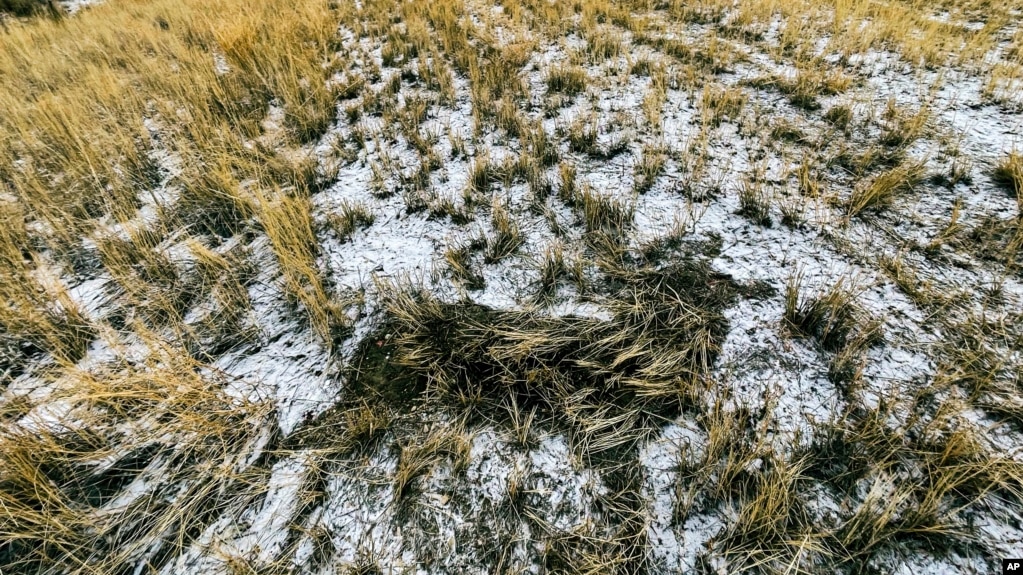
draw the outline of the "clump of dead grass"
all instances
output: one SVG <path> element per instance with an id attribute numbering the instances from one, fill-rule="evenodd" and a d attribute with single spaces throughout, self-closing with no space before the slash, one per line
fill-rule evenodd
<path id="1" fill-rule="evenodd" d="M 355 301 L 333 297 L 328 290 L 316 260 L 319 253 L 319 246 L 314 233 L 309 201 L 304 198 L 278 193 L 277 197 L 260 195 L 260 219 L 280 264 L 286 293 L 304 308 L 314 329 L 328 347 L 332 347 L 349 328 L 350 321 L 344 308 Z"/>
<path id="2" fill-rule="evenodd" d="M 536 298 L 540 302 L 549 301 L 556 293 L 559 281 L 564 276 L 568 275 L 568 268 L 566 264 L 563 246 L 559 243 L 553 243 L 545 249 L 543 256 L 539 263 L 540 273 Z"/>
<path id="3" fill-rule="evenodd" d="M 881 322 L 869 316 L 855 301 L 855 292 L 848 287 L 846 278 L 841 278 L 830 287 L 806 295 L 802 294 L 803 276 L 797 273 L 787 284 L 785 294 L 785 327 L 792 333 L 813 339 L 821 350 L 831 354 L 828 377 L 845 392 L 852 392 L 860 378 L 865 351 L 882 338 Z"/>
<path id="4" fill-rule="evenodd" d="M 588 85 L 589 79 L 585 71 L 579 67 L 575 66 L 558 66 L 551 69 L 548 74 L 545 81 L 549 92 L 562 93 L 573 96 L 584 91 Z"/>
<path id="5" fill-rule="evenodd" d="M 775 76 L 755 79 L 750 84 L 761 88 L 772 87 L 786 95 L 793 106 L 809 111 L 817 111 L 820 107 L 819 100 L 820 96 L 830 96 L 842 93 L 848 89 L 852 82 L 850 78 L 838 70 L 826 68 L 823 62 L 811 62 L 800 63 L 800 68 L 794 76 L 790 77 Z"/>
<path id="6" fill-rule="evenodd" d="M 1023 203 L 1023 153 L 1014 152 L 1009 154 L 998 163 L 992 174 L 992 178 L 998 185 L 1002 186 L 1008 190 Z"/>
<path id="7" fill-rule="evenodd" d="M 370 227 L 375 222 L 375 216 L 366 204 L 358 203 L 345 202 L 340 206 L 339 210 L 328 215 L 328 223 L 330 227 L 340 239 L 347 240 L 357 229 Z"/>
<path id="8" fill-rule="evenodd" d="M 495 232 L 493 236 L 487 240 L 485 263 L 493 263 L 501 260 L 517 251 L 525 241 L 515 218 L 507 205 L 495 197 L 492 206 L 492 221 Z"/>
<path id="9" fill-rule="evenodd" d="M 768 227 L 773 223 L 770 214 L 771 202 L 761 174 L 755 173 L 745 176 L 739 185 L 738 195 L 739 199 L 739 209 L 737 213 L 745 217 L 755 224 Z"/>
<path id="10" fill-rule="evenodd" d="M 868 182 L 857 185 L 846 203 L 846 213 L 850 216 L 857 216 L 868 210 L 877 210 L 891 205 L 900 195 L 913 190 L 916 185 L 922 181 L 925 171 L 923 163 L 908 162 L 880 174 Z"/>
<path id="11" fill-rule="evenodd" d="M 444 257 L 454 278 L 468 289 L 473 290 L 483 289 L 486 285 L 485 281 L 482 275 L 476 268 L 473 261 L 473 253 L 484 248 L 487 243 L 485 238 L 474 238 L 469 241 L 449 247 L 445 252 Z"/>
<path id="12" fill-rule="evenodd" d="M 726 119 L 735 122 L 746 106 L 747 97 L 741 89 L 732 87 L 729 88 L 708 84 L 704 89 L 701 95 L 701 110 L 705 121 L 712 126 L 716 126 Z"/>
<path id="13" fill-rule="evenodd" d="M 801 275 L 795 275 L 786 287 L 785 298 L 785 318 L 788 328 L 801 335 L 815 338 L 825 350 L 834 351 L 844 346 L 858 327 L 858 313 L 856 309 L 854 295 L 845 285 L 846 279 L 841 279 L 831 287 L 816 294 L 805 296 L 801 295 L 803 279 Z"/>
<path id="14" fill-rule="evenodd" d="M 656 180 L 663 172 L 668 159 L 667 148 L 664 146 L 652 145 L 648 145 L 643 148 L 640 161 L 636 165 L 634 170 L 635 178 L 634 188 L 637 193 L 643 194 L 649 191 L 653 186 Z"/>

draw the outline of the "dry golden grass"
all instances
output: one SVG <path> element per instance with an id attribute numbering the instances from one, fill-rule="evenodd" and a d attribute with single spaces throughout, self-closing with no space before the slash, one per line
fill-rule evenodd
<path id="1" fill-rule="evenodd" d="M 857 216 L 868 210 L 881 208 L 889 206 L 902 194 L 910 192 L 922 179 L 925 171 L 922 164 L 908 163 L 882 173 L 870 181 L 855 187 L 846 205 L 846 211 L 849 216 Z"/>
<path id="2" fill-rule="evenodd" d="M 335 463 L 367 456 L 383 437 L 391 441 L 397 470 L 381 482 L 406 503 L 445 462 L 456 475 L 469 463 L 471 421 L 504 425 L 517 448 L 527 450 L 545 430 L 564 432 L 602 482 L 597 519 L 566 530 L 553 528 L 530 507 L 529 475 L 517 470 L 507 481 L 508 517 L 529 517 L 545 570 L 569 573 L 653 573 L 639 446 L 671 418 L 693 415 L 707 437 L 702 457 L 680 466 L 676 521 L 703 512 L 728 520 L 701 559 L 764 572 L 865 571 L 891 541 L 973 545 L 976 535 L 958 514 L 1023 499 L 1020 464 L 991 452 L 964 415 L 968 405 L 1013 423 L 1023 420 L 1010 352 L 1018 349 L 1012 318 L 947 320 L 954 301 L 896 257 L 881 266 L 913 302 L 946 323 L 949 338 L 931 394 L 965 390 L 964 397 L 869 407 L 859 401 L 867 353 L 880 331 L 843 282 L 810 294 L 795 279 L 784 296 L 784 330 L 811 340 L 849 409 L 838 421 L 821 424 L 805 453 L 776 452 L 767 440 L 771 398 L 761 418 L 716 388 L 715 364 L 728 328 L 723 311 L 753 290 L 713 271 L 705 262 L 718 254 L 689 254 L 683 224 L 635 249 L 645 198 L 624 198 L 595 187 L 587 172 L 601 165 L 633 179 L 635 195 L 679 189 L 691 210 L 735 188 L 721 172 L 720 134 L 762 132 L 796 150 L 780 157 L 799 191 L 798 203 L 781 204 L 782 220 L 795 229 L 826 224 L 805 214 L 807 204 L 824 211 L 832 189 L 848 190 L 844 224 L 873 225 L 851 217 L 895 207 L 925 176 L 910 147 L 933 137 L 941 116 L 929 107 L 860 114 L 861 56 L 888 49 L 919 70 L 967 69 L 986 81 L 983 100 L 1008 106 L 1019 100 L 1022 34 L 1007 34 L 1020 0 L 862 1 L 617 0 L 401 2 L 110 0 L 70 18 L 3 19 L 0 35 L 0 340 L 5 385 L 30 369 L 72 407 L 71 427 L 60 429 L 14 399 L 0 406 L 0 564 L 19 572 L 105 573 L 164 566 L 221 516 L 234 520 L 258 502 L 273 461 L 289 450 L 312 449 L 318 458 L 303 488 L 302 514 L 321 503 Z M 256 236 L 275 258 L 283 292 L 329 351 L 347 337 L 357 299 L 332 287 L 315 221 L 325 221 L 341 243 L 360 227 L 373 227 L 374 206 L 346 198 L 335 215 L 317 213 L 314 200 L 345 166 L 366 162 L 374 201 L 400 192 L 406 212 L 462 226 L 474 219 L 489 230 L 452 243 L 443 255 L 458 288 L 483 289 L 483 266 L 526 258 L 536 263 L 535 303 L 552 304 L 563 286 L 607 305 L 611 319 L 556 317 L 443 301 L 412 289 L 382 286 L 388 335 L 375 347 L 390 371 L 360 365 L 351 372 L 339 418 L 306 423 L 282 451 L 245 464 L 257 437 L 276 426 L 270 405 L 229 395 L 227 379 L 205 362 L 251 336 L 248 246 Z M 736 69 L 757 52 L 796 72 L 751 82 L 783 93 L 800 122 L 770 124 L 747 83 L 724 84 L 718 74 Z M 67 293 L 70 276 L 110 279 L 117 311 L 94 318 Z M 776 183 L 758 171 L 739 183 L 739 214 L 766 227 Z M 624 110 L 597 117 L 602 91 L 646 81 L 638 120 L 623 130 Z M 524 253 L 536 226 L 523 227 L 515 186 L 527 187 L 529 208 L 559 237 L 541 254 Z M 79 364 L 99 335 L 112 350 L 137 344 L 148 357 L 101 366 Z M 833 491 L 842 508 L 831 523 L 812 516 L 805 500 L 816 481 Z M 687 98 L 698 118 L 681 147 L 666 139 L 665 120 Z M 1000 221 L 992 232 L 1007 274 L 1022 240 L 1018 223 Z M 236 572 L 287 571 L 297 535 L 270 565 L 242 556 L 226 560 Z M 935 258 L 967 233 L 956 206 L 950 222 L 925 248 Z M 1019 197 L 1023 179 L 1018 153 L 1000 162 L 993 179 Z M 452 158 L 469 171 L 465 190 L 445 190 L 445 129 Z M 153 495 L 105 507 L 140 477 L 174 497 Z M 471 107 L 472 131 L 437 124 L 437 108 L 461 108 Z M 422 431 L 423 415 L 404 400 L 454 413 L 459 421 Z M 335 123 L 340 101 L 346 130 L 324 142 L 334 156 L 325 162 L 312 150 Z M 329 556 L 333 536 L 324 525 L 304 526 L 319 549 Z M 362 555 L 348 572 L 379 572 L 383 562 Z M 965 164 L 950 169 L 953 187 L 971 172 Z M 422 542 L 431 532 L 410 527 L 411 541 Z M 841 94 L 842 101 L 822 111 L 823 99 Z M 509 148 L 512 154 L 487 156 L 491 146 Z M 766 151 L 746 148 L 752 166 Z M 906 473 L 924 481 L 896 485 Z"/>
<path id="3" fill-rule="evenodd" d="M 183 225 L 198 234 L 232 235 L 267 202 L 257 203 L 240 186 L 247 179 L 265 179 L 267 172 L 281 184 L 307 189 L 316 181 L 307 167 L 245 148 L 244 140 L 257 135 L 271 101 L 283 107 L 283 139 L 299 144 L 317 138 L 334 118 L 334 94 L 328 80 L 338 61 L 334 55 L 337 12 L 316 1 L 283 6 L 266 3 L 254 5 L 228 2 L 194 4 L 135 2 L 96 6 L 80 16 L 59 22 L 42 19 L 12 25 L 3 39 L 4 49 L 0 58 L 0 103 L 6 111 L 0 122 L 0 169 L 8 189 L 34 218 L 46 226 L 40 240 L 55 248 L 73 248 L 109 215 L 120 221 L 134 217 L 144 197 L 139 192 L 160 183 L 162 170 L 154 157 L 155 137 L 182 158 L 185 168 L 174 182 L 181 192 L 176 201 L 158 206 L 169 229 Z M 146 290 L 127 269 L 138 263 L 119 256 L 111 243 L 103 262 L 128 291 Z M 301 241 L 314 241 L 305 229 L 281 230 L 291 222 L 264 214 L 279 238 L 304 235 Z M 325 323 L 325 303 L 308 303 L 318 326 Z M 280 249 L 285 258 L 310 247 Z M 297 274 L 310 279 L 315 272 L 308 266 Z M 43 305 L 22 305 L 22 309 L 35 309 L 44 314 Z M 24 302 L 31 301 L 27 292 L 17 296 Z"/>
<path id="4" fill-rule="evenodd" d="M 217 311 L 203 320 L 233 338 L 243 331 L 236 318 L 249 306 L 242 262 L 192 240 L 195 271 L 184 270 L 168 257 L 162 244 L 168 235 L 231 236 L 258 215 L 285 270 L 286 285 L 308 312 L 315 327 L 329 343 L 337 318 L 314 262 L 316 245 L 304 196 L 316 180 L 307 166 L 246 147 L 258 135 L 272 101 L 283 110 L 278 142 L 293 147 L 317 139 L 334 119 L 334 89 L 329 81 L 338 63 L 336 33 L 340 13 L 323 2 L 300 2 L 286 6 L 265 2 L 128 2 L 97 5 L 73 18 L 5 21 L 0 50 L 0 186 L 4 223 L 0 240 L 0 322 L 5 343 L 41 348 L 68 366 L 56 376 L 62 390 L 49 400 L 73 405 L 79 422 L 67 430 L 35 417 L 37 428 L 6 421 L 0 437 L 1 564 L 21 572 L 112 572 L 138 562 L 162 565 L 189 544 L 218 515 L 247 508 L 265 482 L 266 468 L 243 465 L 256 437 L 276 426 L 269 406 L 229 397 L 220 378 L 201 376 L 192 351 L 165 344 L 203 326 L 183 324 L 190 299 L 210 295 Z M 95 233 L 100 264 L 122 290 L 122 302 L 145 312 L 126 327 L 144 341 L 150 355 L 143 364 L 93 373 L 73 368 L 97 333 L 111 333 L 87 318 L 67 294 L 49 257 L 34 252 L 50 248 L 59 260 Z M 176 192 L 160 198 L 148 194 L 167 179 L 156 152 L 158 146 L 181 158 L 184 168 L 169 185 Z M 156 490 L 100 512 L 135 477 L 147 477 Z M 268 179 L 299 192 L 252 195 L 242 183 Z M 134 222 L 145 202 L 154 202 L 159 221 L 147 229 Z M 111 223 L 124 221 L 126 232 L 112 231 Z"/>
<path id="5" fill-rule="evenodd" d="M 1014 195 L 1023 207 L 1023 153 L 1013 152 L 998 163 L 993 173 L 993 177 L 996 183 L 1004 187 Z"/>
<path id="6" fill-rule="evenodd" d="M 6 204 L 0 214 L 0 306 L 0 334 L 5 346 L 13 346 L 22 353 L 28 353 L 27 345 L 44 349 L 60 360 L 73 363 L 82 357 L 94 333 L 89 321 L 73 300 L 69 297 L 63 284 L 28 251 L 28 237 L 20 211 Z"/>
<path id="7" fill-rule="evenodd" d="M 6 566 L 20 572 L 107 572 L 142 560 L 161 565 L 199 535 L 216 513 L 241 513 L 257 495 L 267 472 L 245 453 L 273 421 L 271 406 L 230 397 L 223 392 L 223 382 L 197 375 L 195 362 L 180 350 L 163 345 L 155 339 L 148 341 L 153 353 L 146 365 L 98 372 L 69 370 L 60 381 L 65 389 L 58 398 L 72 406 L 76 421 L 68 427 L 30 416 L 27 423 L 4 423 L 0 437 L 0 503 L 6 512 L 0 517 L 0 554 Z M 150 487 L 103 512 L 101 508 L 120 495 L 120 489 L 136 479 L 150 482 Z"/>
<path id="8" fill-rule="evenodd" d="M 330 294 L 324 282 L 316 260 L 319 253 L 319 245 L 314 234 L 309 199 L 283 194 L 278 191 L 273 198 L 260 194 L 259 203 L 263 228 L 269 238 L 282 270 L 286 292 L 304 307 L 315 331 L 328 346 L 333 346 L 335 341 L 342 337 L 349 326 L 349 321 L 345 313 L 345 306 L 355 302 L 337 299 Z"/>

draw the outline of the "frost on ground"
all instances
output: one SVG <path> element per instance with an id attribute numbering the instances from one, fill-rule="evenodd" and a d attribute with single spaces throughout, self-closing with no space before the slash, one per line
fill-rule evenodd
<path id="1" fill-rule="evenodd" d="M 0 407 L 5 434 L 55 442 L 68 430 L 91 426 L 117 436 L 104 461 L 76 460 L 98 480 L 77 490 L 93 505 L 126 573 L 477 573 L 988 572 L 1023 546 L 1023 271 L 1023 167 L 1014 177 L 996 169 L 1015 155 L 1022 129 L 1019 81 L 999 69 L 1023 52 L 1016 24 L 984 19 L 983 11 L 916 7 L 949 38 L 947 46 L 924 46 L 922 27 L 859 45 L 822 24 L 794 26 L 798 15 L 776 7 L 755 14 L 729 2 L 581 3 L 566 11 L 543 2 L 471 2 L 454 9 L 369 1 L 345 12 L 338 38 L 348 66 L 336 74 L 338 118 L 318 140 L 290 153 L 313 162 L 323 183 L 311 197 L 317 272 L 344 308 L 345 328 L 326 341 L 307 302 L 287 285 L 288 270 L 258 216 L 226 240 L 172 233 L 151 242 L 180 283 L 126 302 L 127 287 L 103 267 L 115 243 L 141 242 L 166 203 L 174 205 L 183 160 L 168 148 L 156 149 L 162 183 L 143 195 L 137 219 L 109 224 L 82 243 L 77 276 L 40 267 L 99 328 L 68 376 L 43 352 L 10 364 Z M 96 414 L 71 400 L 80 381 L 110 381 L 140 395 L 147 382 L 125 371 L 137 365 L 200 390 L 146 405 L 106 405 Z M 184 294 L 182 330 L 132 332 L 124 327 L 153 312 L 141 303 Z M 166 374 L 165 341 L 189 349 L 188 376 Z M 218 441 L 202 435 L 208 419 L 231 412 L 238 425 Z M 256 148 L 273 144 L 286 116 L 272 105 Z M 128 516 L 154 509 L 186 509 L 165 522 Z M 997 28 L 988 46 L 968 43 L 986 24 Z M 0 543 L 0 561 L 26 551 Z M 831 8 L 805 12 L 827 23 Z M 217 73 L 230 74 L 232 65 L 220 55 Z"/>

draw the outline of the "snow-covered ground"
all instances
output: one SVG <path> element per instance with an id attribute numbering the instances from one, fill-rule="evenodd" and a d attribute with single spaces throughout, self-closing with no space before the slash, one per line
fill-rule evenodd
<path id="1" fill-rule="evenodd" d="M 1023 119 L 1016 108 L 988 100 L 980 74 L 948 66 L 933 71 L 910 64 L 898 52 L 872 51 L 833 65 L 855 79 L 845 92 L 819 96 L 819 110 L 802 110 L 776 89 L 758 86 L 753 79 L 792 74 L 792 65 L 777 52 L 776 25 L 761 41 L 720 40 L 741 56 L 728 70 L 699 79 L 746 98 L 742 110 L 712 126 L 701 98 L 702 88 L 685 88 L 681 63 L 621 29 L 622 55 L 582 66 L 591 79 L 583 93 L 552 109 L 545 81 L 551 69 L 587 44 L 581 37 L 527 32 L 537 45 L 520 75 L 529 92 L 519 106 L 522 122 L 556 141 L 561 163 L 575 166 L 576 184 L 635 208 L 627 243 L 632 250 L 682 229 L 696 257 L 738 284 L 765 286 L 763 297 L 741 297 L 722 313 L 728 322 L 705 402 L 758 412 L 767 454 L 786 459 L 843 415 L 894 401 L 892 428 L 907 433 L 912 398 L 941 380 L 952 326 L 978 315 L 1003 323 L 1010 343 L 998 348 L 1008 373 L 1023 367 L 1017 320 L 1023 307 L 1023 279 L 1018 268 L 984 257 L 960 239 L 989 219 L 1020 222 L 1018 201 L 991 179 L 991 168 L 1021 144 Z M 315 447 L 276 456 L 252 506 L 227 511 L 158 570 L 162 573 L 238 573 L 245 569 L 292 568 L 302 573 L 334 573 L 339 566 L 374 563 L 387 573 L 558 572 L 557 545 L 597 546 L 614 527 L 605 470 L 588 462 L 575 439 L 556 426 L 536 428 L 533 441 L 522 446 L 501 422 L 473 422 L 458 432 L 468 447 L 464 463 L 449 455 L 425 471 L 411 502 L 396 496 L 394 478 L 408 442 L 424 441 L 428 428 L 457 425 L 443 406 L 425 403 L 359 456 L 331 454 Z M 230 383 L 230 395 L 252 401 L 269 400 L 276 414 L 267 420 L 285 440 L 337 406 L 362 343 L 387 322 L 383 293 L 397 284 L 418 286 L 445 302 L 472 302 L 495 309 L 611 320 L 606 293 L 583 294 L 569 281 L 560 282 L 551 303 L 539 306 L 533 298 L 545 249 L 556 244 L 592 278 L 601 278 L 578 214 L 555 193 L 539 200 L 526 182 L 496 183 L 490 189 L 516 220 L 524 242 L 513 254 L 492 263 L 470 256 L 486 287 L 469 290 L 450 272 L 447 250 L 496 233 L 490 200 L 470 207 L 471 222 L 456 225 L 449 216 L 410 210 L 401 179 L 418 169 L 423 158 L 400 130 L 367 113 L 354 120 L 344 111 L 358 99 L 341 102 L 338 123 L 308 150 L 324 168 L 340 162 L 333 184 L 312 198 L 321 250 L 318 264 L 332 290 L 362 296 L 350 334 L 333 353 L 285 302 L 279 266 L 264 235 L 245 243 L 257 275 L 247 286 L 251 306 L 243 322 L 255 335 L 212 360 L 210 369 Z M 638 492 L 646 524 L 646 570 L 651 573 L 715 572 L 717 544 L 736 522 L 736 505 L 705 505 L 679 518 L 682 461 L 699 461 L 709 440 L 705 421 L 687 410 L 661 427 L 631 455 L 642 479 Z M 454 75 L 454 100 L 443 104 L 422 81 L 403 86 L 390 104 L 400 108 L 418 96 L 430 103 L 418 130 L 444 162 L 428 175 L 431 198 L 461 204 L 474 162 L 519 157 L 523 141 L 491 126 L 476 134 L 470 79 Z M 973 545 L 941 554 L 921 543 L 879 553 L 872 560 L 878 572 L 932 573 L 983 572 L 1023 543 L 1019 512 L 999 495 L 941 515 L 975 526 Z M 878 322 L 882 340 L 864 349 L 853 392 L 829 375 L 834 354 L 786 326 L 786 289 L 798 275 L 803 296 L 844 284 L 864 317 Z M 849 217 L 843 202 L 884 168 L 860 176 L 841 165 L 842 158 L 876 147 L 889 106 L 906 117 L 926 107 L 926 129 L 904 149 L 906 162 L 921 162 L 929 175 L 883 210 Z M 8 385 L 4 401 L 26 396 L 35 407 L 17 423 L 23 427 L 74 425 L 74 406 L 61 402 L 60 382 L 45 379 L 38 365 Z M 986 450 L 1023 464 L 1023 433 L 981 409 L 964 410 L 957 424 L 974 429 Z M 381 94 L 401 70 L 385 65 L 376 39 L 348 34 L 344 45 L 353 64 L 344 74 L 370 78 L 361 95 Z M 106 318 L 118 304 L 106 272 L 84 279 L 61 279 L 90 318 Z M 860 482 L 851 496 L 817 484 L 806 504 L 817 515 L 848 516 L 889 474 Z M 573 151 L 565 137 L 574 122 L 596 117 L 599 146 L 625 141 L 625 151 L 608 159 Z M 654 80 L 628 71 L 640 57 L 664 64 L 670 78 L 654 127 L 643 110 Z M 144 347 L 128 335 L 113 333 L 94 341 L 79 367 L 85 370 Z M 645 145 L 665 148 L 666 163 L 647 192 L 636 193 L 636 173 Z M 770 225 L 744 216 L 740 189 L 755 173 L 766 194 Z M 326 222 L 345 205 L 363 205 L 375 219 L 343 239 Z M 896 258 L 917 273 L 920 288 L 951 301 L 937 306 L 906 289 L 883 263 Z M 808 158 L 822 186 L 816 195 L 800 192 L 796 170 Z M 847 131 L 833 128 L 822 116 L 836 106 L 849 106 L 853 118 Z M 188 251 L 170 238 L 162 246 L 182 268 L 190 265 Z M 962 157 L 966 177 L 950 185 L 936 178 Z M 698 47 L 703 26 L 680 26 L 672 33 Z M 541 170 L 556 190 L 563 184 L 558 164 Z M 496 11 L 497 42 L 514 27 Z M 169 175 L 180 161 L 165 149 L 159 160 Z M 791 125 L 801 135 L 787 140 L 772 133 L 779 125 Z M 891 484 L 914 481 L 907 470 L 893 470 Z M 820 62 L 839 62 L 822 41 Z M 958 231 L 930 248 L 952 221 Z M 216 248 L 225 254 L 240 241 L 236 238 Z M 961 393 L 953 388 L 935 389 L 943 398 Z M 338 161 L 337 146 L 356 151 Z M 466 142 L 466 154 L 455 153 L 455 140 Z M 145 205 L 135 225 L 147 225 Z M 161 473 L 157 459 L 146 471 Z"/>

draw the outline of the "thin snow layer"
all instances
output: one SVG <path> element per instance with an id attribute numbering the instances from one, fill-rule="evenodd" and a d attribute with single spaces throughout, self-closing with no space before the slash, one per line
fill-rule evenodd
<path id="1" fill-rule="evenodd" d="M 99 4 L 103 2 L 103 0 L 63 0 L 59 3 L 67 10 L 69 14 L 74 14 L 80 10 L 89 6 Z"/>
<path id="2" fill-rule="evenodd" d="M 214 367 L 242 381 L 248 382 L 248 388 L 261 397 L 274 397 L 281 429 L 287 435 L 301 422 L 314 417 L 334 403 L 341 386 L 337 365 L 330 361 L 324 347 L 308 327 L 301 324 L 297 316 L 282 305 L 285 295 L 277 280 L 280 274 L 267 244 L 256 245 L 254 251 L 260 261 L 256 264 L 262 272 L 249 290 L 252 304 L 252 315 L 259 335 L 254 343 L 240 347 L 222 356 L 214 363 Z"/>
<path id="3" fill-rule="evenodd" d="M 652 549 L 651 558 L 658 571 L 689 573 L 696 569 L 696 558 L 703 547 L 724 525 L 720 518 L 706 514 L 693 514 L 680 523 L 676 520 L 676 509 L 679 502 L 679 488 L 678 467 L 681 457 L 699 457 L 706 439 L 694 423 L 682 420 L 677 424 L 669 424 L 641 450 L 640 459 L 645 478 L 642 493 L 647 502 L 650 520 L 649 537 Z"/>
<path id="4" fill-rule="evenodd" d="M 785 331 L 785 289 L 794 277 L 802 278 L 802 293 L 813 293 L 845 281 L 868 316 L 880 320 L 884 343 L 868 349 L 863 371 L 867 397 L 932 381 L 937 368 L 932 348 L 945 337 L 941 326 L 877 267 L 880 258 L 898 255 L 919 263 L 926 261 L 902 248 L 906 238 L 925 243 L 948 224 L 955 200 L 963 202 L 963 226 L 976 225 L 976 213 L 1012 218 L 1016 202 L 992 185 L 987 169 L 1022 137 L 1021 118 L 983 104 L 981 79 L 954 71 L 929 101 L 936 129 L 955 136 L 960 154 L 973 158 L 972 180 L 949 188 L 934 186 L 896 201 L 892 212 L 864 220 L 848 218 L 825 199 L 798 198 L 788 181 L 799 151 L 770 143 L 731 120 L 710 131 L 704 187 L 718 190 L 698 200 L 679 189 L 693 169 L 680 161 L 700 137 L 701 109 L 691 94 L 677 86 L 667 89 L 659 134 L 640 127 L 649 77 L 609 78 L 620 61 L 586 67 L 594 82 L 587 93 L 549 114 L 542 110 L 545 72 L 584 42 L 572 36 L 559 45 L 543 46 L 533 61 L 539 68 L 524 75 L 534 97 L 526 116 L 552 138 L 579 119 L 595 116 L 600 147 L 626 140 L 626 151 L 609 159 L 590 159 L 560 143 L 560 155 L 578 165 L 578 183 L 636 208 L 630 246 L 636 248 L 681 226 L 689 242 L 719 245 L 706 256 L 713 268 L 741 283 L 769 286 L 773 295 L 741 299 L 724 312 L 729 328 L 711 377 L 733 404 L 769 411 L 772 438 L 783 446 L 844 410 L 847 397 L 828 377 L 828 358 L 810 342 Z M 317 453 L 299 453 L 274 464 L 263 497 L 236 526 L 229 517 L 208 528 L 201 541 L 164 569 L 165 573 L 231 572 L 227 557 L 244 557 L 255 565 L 272 563 L 293 536 L 299 540 L 291 560 L 302 572 L 325 573 L 368 557 L 391 569 L 430 573 L 478 572 L 480 558 L 504 541 L 502 566 L 540 574 L 541 536 L 566 533 L 597 520 L 594 502 L 602 490 L 600 474 L 579 461 L 566 436 L 548 434 L 530 446 L 515 445 L 502 430 L 485 426 L 475 431 L 464 470 L 449 460 L 429 470 L 410 501 L 398 500 L 393 483 L 400 455 L 386 443 L 358 463 L 327 472 L 321 501 L 302 512 L 311 479 L 325 463 Z M 347 205 L 364 205 L 375 222 L 343 239 L 322 231 L 320 266 L 334 289 L 363 295 L 352 334 L 332 357 L 295 310 L 287 309 L 278 266 L 264 237 L 249 245 L 259 275 L 248 289 L 253 307 L 247 319 L 257 336 L 216 359 L 212 367 L 230 379 L 232 394 L 273 398 L 281 433 L 287 436 L 335 403 L 344 388 L 344 368 L 359 344 L 382 319 L 381 285 L 407 281 L 449 301 L 465 299 L 493 307 L 609 319 L 599 301 L 584 301 L 562 285 L 552 306 L 535 308 L 529 296 L 539 275 L 536 264 L 547 245 L 562 242 L 568 255 L 579 255 L 582 233 L 577 215 L 553 197 L 542 203 L 564 230 L 560 233 L 531 209 L 531 192 L 521 183 L 491 189 L 514 215 L 525 241 L 517 253 L 492 264 L 478 261 L 486 287 L 468 291 L 446 270 L 445 251 L 477 237 L 494 235 L 489 205 L 473 208 L 474 221 L 462 226 L 423 210 L 411 214 L 394 173 L 378 183 L 374 170 L 387 163 L 407 177 L 421 161 L 401 134 L 391 134 L 378 118 L 364 117 L 354 124 L 343 118 L 313 151 L 326 161 L 330 142 L 348 142 L 359 129 L 366 140 L 356 159 L 340 167 L 335 183 L 313 199 L 318 222 Z M 697 457 L 707 440 L 699 425 L 684 416 L 663 426 L 639 451 L 651 557 L 659 572 L 691 573 L 710 542 L 729 522 L 720 512 L 677 515 L 679 457 Z M 858 110 L 880 110 L 890 100 L 916 108 L 929 77 L 906 74 L 896 55 L 878 52 L 856 63 L 871 75 L 849 94 L 822 99 L 823 107 L 853 102 Z M 434 148 L 446 160 L 429 178 L 436 199 L 460 200 L 472 165 L 485 154 L 496 164 L 521 152 L 520 146 L 494 129 L 458 158 L 442 136 Z M 998 280 L 1007 307 L 1023 308 L 1023 288 L 1018 277 L 1000 277 L 988 263 L 944 247 L 949 263 L 932 263 L 926 271 L 937 285 L 969 291 L 969 297 Z M 60 385 L 25 376 L 4 392 L 42 402 L 21 419 L 22 427 L 55 429 L 74 424 L 73 406 L 61 401 L 43 402 Z M 456 75 L 453 105 L 430 104 L 422 134 L 456 134 L 469 142 L 474 126 L 468 80 Z M 743 215 L 738 191 L 745 177 L 762 165 L 764 180 L 778 185 L 770 207 L 771 226 L 754 224 Z M 1002 509 L 975 522 L 994 548 L 1007 554 L 1023 540 L 1019 512 Z M 105 275 L 68 283 L 68 293 L 90 319 L 102 318 L 114 304 Z M 788 120 L 817 136 L 822 133 L 776 92 L 746 89 L 749 114 L 771 110 L 770 120 Z M 635 172 L 644 145 L 664 145 L 670 153 L 663 174 L 646 194 L 634 194 Z M 953 554 L 947 561 L 929 557 L 897 558 L 883 566 L 909 573 L 941 573 L 976 565 Z M 765 74 L 792 75 L 792 71 L 757 53 L 718 79 L 726 87 Z M 135 226 L 152 222 L 159 203 L 173 201 L 175 190 L 164 187 L 145 197 Z M 934 170 L 944 169 L 936 133 L 909 152 Z M 109 361 L 112 346 L 97 340 L 80 366 Z M 784 227 L 780 205 L 795 199 L 802 222 Z M 381 66 L 380 49 L 350 37 L 363 57 Z M 840 202 L 857 185 L 839 174 L 834 192 Z M 168 175 L 179 169 L 175 157 L 157 148 L 158 160 Z M 1006 430 L 998 445 L 1019 445 L 1020 435 Z M 525 505 L 516 502 L 511 488 L 521 488 Z M 391 77 L 385 75 L 372 88 L 379 92 Z M 555 182 L 557 169 L 545 172 Z"/>
<path id="5" fill-rule="evenodd" d="M 599 491 L 599 480 L 594 471 L 583 469 L 572 453 L 564 436 L 547 436 L 534 448 L 525 450 L 510 443 L 493 429 L 483 429 L 473 437 L 466 469 L 454 469 L 449 461 L 429 471 L 417 493 L 398 500 L 389 477 L 395 472 L 397 460 L 386 448 L 376 453 L 364 465 L 332 474 L 326 489 L 325 504 L 310 514 L 321 530 L 301 541 L 295 556 L 296 564 L 316 573 L 316 547 L 325 543 L 331 546 L 334 564 L 356 564 L 365 557 L 397 570 L 412 569 L 419 573 L 477 572 L 480 557 L 506 553 L 503 564 L 530 573 L 540 572 L 535 559 L 542 553 L 536 530 L 547 532 L 567 532 L 591 520 L 593 498 Z M 511 548 L 495 549 L 508 540 L 516 542 Z"/>
<path id="6" fill-rule="evenodd" d="M 198 544 L 194 544 L 160 571 L 164 575 L 196 573 L 231 574 L 238 568 L 228 558 L 242 558 L 247 565 L 266 565 L 272 563 L 286 542 L 305 479 L 309 458 L 308 454 L 299 454 L 291 458 L 283 460 L 274 465 L 266 485 L 262 502 L 256 507 L 251 508 L 236 521 L 226 518 L 216 522 L 204 531 Z"/>

